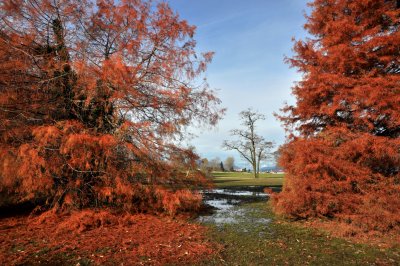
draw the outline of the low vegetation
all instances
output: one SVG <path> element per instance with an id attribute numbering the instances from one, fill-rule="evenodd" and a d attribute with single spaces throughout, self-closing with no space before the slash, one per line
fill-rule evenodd
<path id="1" fill-rule="evenodd" d="M 206 224 L 210 227 L 209 236 L 211 240 L 223 246 L 221 251 L 212 257 L 210 261 L 200 263 L 199 265 L 344 265 L 397 265 L 400 260 L 400 240 L 394 236 L 378 237 L 370 236 L 364 238 L 349 234 L 344 234 L 343 227 L 331 220 L 289 220 L 275 214 L 270 203 L 242 201 L 246 202 L 235 207 L 234 211 L 238 211 L 244 215 L 237 217 L 236 223 L 218 224 Z M 239 172 L 214 172 L 213 175 L 216 188 L 241 189 L 247 186 L 273 187 L 282 185 L 284 178 L 284 174 L 263 173 L 259 179 L 255 179 L 252 174 Z M 337 230 L 332 230 L 332 224 L 337 225 Z M 263 222 L 254 222 L 258 220 Z"/>
<path id="2" fill-rule="evenodd" d="M 239 208 L 245 208 L 247 216 L 242 222 L 239 218 L 237 223 L 220 226 L 211 225 L 210 238 L 224 246 L 224 250 L 209 260 L 198 265 L 345 265 L 397 265 L 400 260 L 400 243 L 388 249 L 378 245 L 358 244 L 340 238 L 336 238 L 321 230 L 303 226 L 302 224 L 290 222 L 280 219 L 274 215 L 269 204 L 258 202 L 243 205 Z M 247 219 L 260 219 L 258 218 L 270 219 L 270 223 L 249 223 Z"/>

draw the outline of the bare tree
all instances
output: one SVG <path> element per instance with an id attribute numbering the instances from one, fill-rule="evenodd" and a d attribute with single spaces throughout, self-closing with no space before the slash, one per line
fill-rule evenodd
<path id="1" fill-rule="evenodd" d="M 220 162 L 221 164 L 221 159 L 218 157 L 215 158 L 209 161 L 209 167 L 210 167 L 212 171 L 220 171 L 221 169 Z"/>
<path id="2" fill-rule="evenodd" d="M 252 165 L 254 175 L 255 179 L 259 177 L 260 167 L 260 163 L 268 158 L 270 154 L 270 150 L 273 146 L 273 143 L 265 140 L 264 138 L 256 133 L 256 122 L 261 120 L 265 120 L 265 116 L 249 108 L 246 110 L 239 113 L 240 119 L 245 129 L 235 129 L 231 130 L 231 136 L 237 137 L 237 140 L 229 141 L 225 140 L 223 143 L 223 148 L 230 150 L 234 150 L 238 151 L 241 156 Z"/>
<path id="3" fill-rule="evenodd" d="M 276 167 L 281 168 L 282 168 L 282 167 L 279 162 L 279 159 L 281 155 L 281 150 L 280 150 L 282 146 L 280 147 L 275 151 L 272 153 L 273 159 L 274 157 Z"/>
<path id="4" fill-rule="evenodd" d="M 200 165 L 200 170 L 204 173 L 208 174 L 209 170 L 209 162 L 207 158 L 203 158 L 202 160 L 201 158 Z"/>
<path id="5" fill-rule="evenodd" d="M 230 172 L 234 171 L 234 157 L 233 157 L 229 156 L 231 157 L 227 157 L 224 163 L 224 165 L 227 171 L 232 171 Z"/>

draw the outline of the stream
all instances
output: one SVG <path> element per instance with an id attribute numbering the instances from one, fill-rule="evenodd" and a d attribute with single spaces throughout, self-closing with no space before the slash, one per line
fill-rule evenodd
<path id="1" fill-rule="evenodd" d="M 233 224 L 243 222 L 248 222 L 254 224 L 260 223 L 265 225 L 269 223 L 270 219 L 255 217 L 249 214 L 251 209 L 242 207 L 243 204 L 248 203 L 266 201 L 269 199 L 269 195 L 263 192 L 263 187 L 257 186 L 249 186 L 245 187 L 219 188 L 218 189 L 206 190 L 202 192 L 203 196 L 203 202 L 208 211 L 200 215 L 197 219 L 200 223 L 210 224 L 214 224 L 217 226 L 223 226 L 226 224 Z M 273 191 L 279 192 L 281 187 L 272 187 Z"/>

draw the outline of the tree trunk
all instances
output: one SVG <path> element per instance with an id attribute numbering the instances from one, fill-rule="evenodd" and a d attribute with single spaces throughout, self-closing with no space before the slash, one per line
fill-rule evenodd
<path id="1" fill-rule="evenodd" d="M 257 177 L 259 177 L 260 169 L 261 155 L 261 151 L 258 155 L 257 162 Z"/>
<path id="2" fill-rule="evenodd" d="M 254 177 L 256 178 L 260 177 L 258 175 L 257 169 L 257 166 L 255 162 L 254 162 L 252 166 L 253 166 Z"/>

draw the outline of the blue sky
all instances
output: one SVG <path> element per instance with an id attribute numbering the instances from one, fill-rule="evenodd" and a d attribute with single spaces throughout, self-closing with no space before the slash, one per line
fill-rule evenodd
<path id="1" fill-rule="evenodd" d="M 278 112 L 285 102 L 293 103 L 294 99 L 291 95 L 291 87 L 295 81 L 300 80 L 300 75 L 283 62 L 284 57 L 292 54 L 292 37 L 298 39 L 307 36 L 302 26 L 305 22 L 304 13 L 307 9 L 306 0 L 171 0 L 169 5 L 191 24 L 197 26 L 196 38 L 199 52 L 212 51 L 216 53 L 213 61 L 207 70 L 206 77 L 211 88 L 217 90 L 223 106 L 228 109 L 225 117 L 215 129 L 194 130 L 198 137 L 189 142 L 195 146 L 200 156 L 211 159 L 217 157 L 223 160 L 228 156 L 234 156 L 237 165 L 242 167 L 247 166 L 235 151 L 225 151 L 220 147 L 224 139 L 230 139 L 229 130 L 240 126 L 238 119 L 239 112 L 250 107 L 266 115 L 268 119 L 259 124 L 258 132 L 268 140 L 274 141 L 278 145 L 284 143 L 285 135 L 280 123 L 273 117 L 273 112 Z"/>

